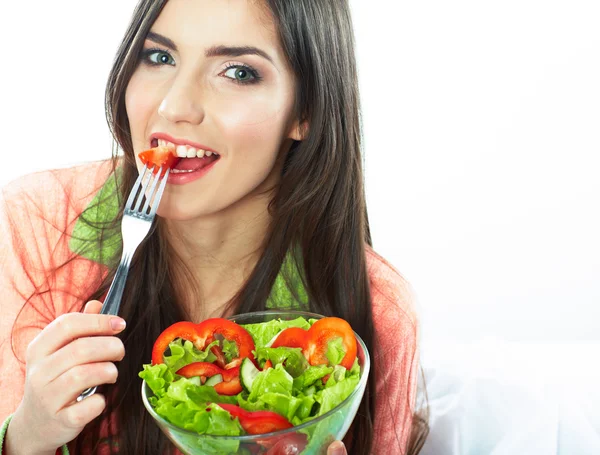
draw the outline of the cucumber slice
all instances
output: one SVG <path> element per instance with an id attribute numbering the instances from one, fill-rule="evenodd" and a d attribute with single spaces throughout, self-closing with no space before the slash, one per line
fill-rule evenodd
<path id="1" fill-rule="evenodd" d="M 189 381 L 195 385 L 201 386 L 201 380 L 199 376 L 195 376 L 190 378 L 189 377 Z"/>
<path id="2" fill-rule="evenodd" d="M 217 374 L 213 376 L 209 378 L 208 378 L 204 385 L 209 386 L 213 386 L 219 383 L 223 382 L 223 378 L 221 374 Z"/>
<path id="3" fill-rule="evenodd" d="M 241 382 L 244 388 L 249 392 L 251 392 L 253 382 L 256 377 L 260 371 L 249 358 L 244 358 L 241 365 L 240 370 L 240 376 Z"/>

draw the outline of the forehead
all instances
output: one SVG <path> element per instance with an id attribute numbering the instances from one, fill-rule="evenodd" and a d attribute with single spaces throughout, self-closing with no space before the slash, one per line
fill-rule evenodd
<path id="1" fill-rule="evenodd" d="M 278 31 L 270 11 L 264 2 L 257 0 L 169 0 L 152 27 L 152 31 L 162 34 L 173 40 L 181 52 L 187 51 L 201 53 L 206 48 L 216 45 L 237 46 L 256 46 L 266 51 L 276 60 L 283 64 L 285 57 L 279 41 Z"/>

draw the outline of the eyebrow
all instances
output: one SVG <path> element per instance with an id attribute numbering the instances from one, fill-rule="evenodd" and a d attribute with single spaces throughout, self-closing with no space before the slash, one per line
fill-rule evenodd
<path id="1" fill-rule="evenodd" d="M 220 56 L 237 57 L 244 55 L 256 55 L 264 58 L 273 64 L 274 62 L 270 55 L 266 52 L 256 47 L 250 46 L 229 46 L 219 45 L 217 46 L 212 46 L 205 51 L 205 55 L 207 58 Z M 147 39 L 163 45 L 168 48 L 174 51 L 177 51 L 177 46 L 172 40 L 162 35 L 155 32 L 149 31 L 147 35 Z"/>

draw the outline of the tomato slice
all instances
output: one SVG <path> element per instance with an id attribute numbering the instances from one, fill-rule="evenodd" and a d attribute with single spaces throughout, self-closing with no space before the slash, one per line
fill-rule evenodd
<path id="1" fill-rule="evenodd" d="M 327 317 L 318 320 L 313 324 L 309 330 L 309 338 L 307 351 L 309 363 L 312 365 L 329 364 L 329 361 L 326 355 L 328 348 L 329 342 L 336 338 L 341 338 L 345 354 L 340 364 L 348 370 L 352 368 L 357 354 L 357 345 L 356 338 L 352 329 L 348 322 L 343 319 L 335 317 Z"/>
<path id="2" fill-rule="evenodd" d="M 298 327 L 291 327 L 282 331 L 273 343 L 271 347 L 275 348 L 283 346 L 287 347 L 298 348 L 302 348 L 303 351 L 307 349 L 307 345 L 309 337 L 309 331 L 302 329 Z"/>
<path id="3" fill-rule="evenodd" d="M 178 370 L 176 374 L 189 378 L 199 376 L 202 378 L 208 378 L 221 373 L 224 381 L 213 386 L 217 394 L 231 396 L 236 395 L 242 391 L 242 387 L 239 376 L 239 367 L 226 370 L 223 369 L 214 364 L 206 362 L 196 362 L 187 365 Z"/>
<path id="4" fill-rule="evenodd" d="M 308 443 L 307 435 L 302 433 L 294 433 L 294 434 L 283 436 L 277 439 L 277 442 L 268 441 L 260 442 L 264 447 L 269 448 L 265 455 L 298 455 L 305 449 Z"/>
<path id="5" fill-rule="evenodd" d="M 267 359 L 264 365 L 263 370 L 263 371 L 273 367 L 272 363 L 270 359 Z"/>
<path id="6" fill-rule="evenodd" d="M 153 174 L 158 172 L 158 168 L 163 167 L 163 175 L 166 169 L 171 169 L 179 160 L 171 148 L 164 146 L 159 146 L 139 153 L 138 156 L 144 165 L 154 166 Z"/>
<path id="7" fill-rule="evenodd" d="M 200 336 L 198 330 L 198 325 L 187 321 L 182 321 L 172 325 L 163 331 L 155 341 L 152 352 L 152 365 L 163 363 L 163 356 L 169 344 L 177 338 L 179 338 L 190 341 L 200 349 L 204 348 L 199 346 L 203 341 Z"/>
<path id="8" fill-rule="evenodd" d="M 238 418 L 243 429 L 249 434 L 263 434 L 290 428 L 293 426 L 286 418 L 272 411 L 259 411 L 249 412 L 238 406 L 229 404 L 219 403 L 219 406 L 226 410 L 234 417 Z"/>

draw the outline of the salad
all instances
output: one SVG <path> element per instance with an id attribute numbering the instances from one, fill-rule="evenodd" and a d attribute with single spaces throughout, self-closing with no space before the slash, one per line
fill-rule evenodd
<path id="1" fill-rule="evenodd" d="M 154 394 L 147 399 L 157 414 L 175 426 L 202 435 L 228 436 L 255 435 L 288 429 L 316 418 L 330 411 L 340 404 L 356 389 L 360 379 L 360 367 L 357 356 L 357 340 L 349 324 L 343 319 L 332 317 L 313 319 L 298 318 L 290 320 L 274 319 L 267 322 L 240 325 L 230 320 L 219 318 L 208 319 L 200 323 L 178 322 L 167 328 L 156 340 L 153 347 L 151 363 L 145 365 L 139 374 Z M 323 438 L 313 432 L 300 429 L 296 434 L 297 446 L 309 448 L 312 439 Z"/>

